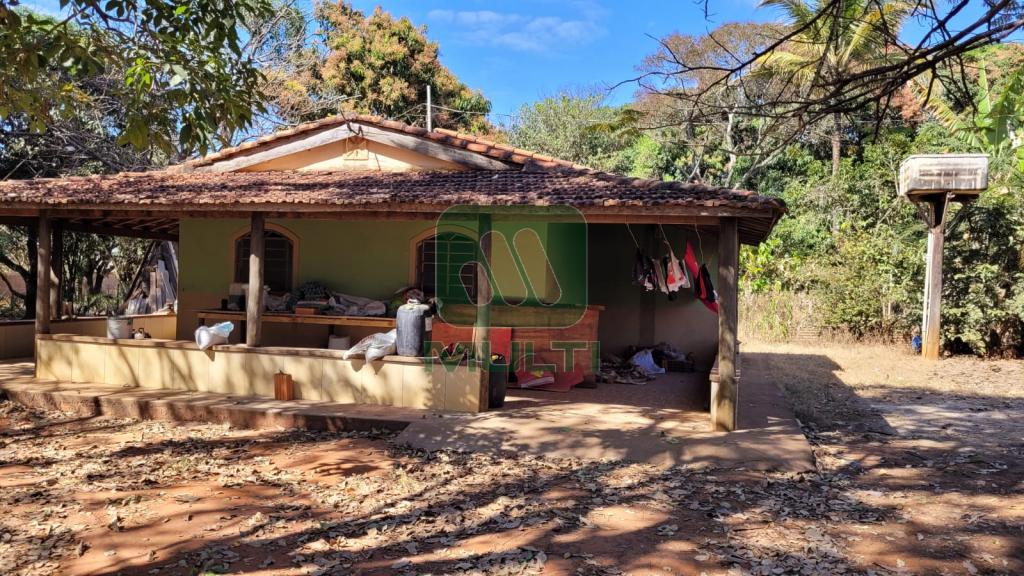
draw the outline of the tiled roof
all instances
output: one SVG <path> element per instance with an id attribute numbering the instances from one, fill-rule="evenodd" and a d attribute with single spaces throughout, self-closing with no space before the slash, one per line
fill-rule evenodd
<path id="1" fill-rule="evenodd" d="M 418 171 L 393 173 L 374 171 L 321 172 L 230 172 L 224 173 L 156 172 L 0 182 L 0 206 L 141 208 L 166 206 L 203 208 L 266 205 L 297 205 L 348 208 L 399 204 L 433 210 L 460 204 L 531 206 L 567 205 L 579 208 L 602 207 L 657 207 L 730 208 L 754 216 L 777 216 L 786 211 L 782 201 L 748 192 L 689 183 L 654 181 L 572 169 L 535 171 Z"/>
<path id="2" fill-rule="evenodd" d="M 455 205 L 572 206 L 587 212 L 618 212 L 649 215 L 732 215 L 740 217 L 741 240 L 754 243 L 764 239 L 787 207 L 781 200 L 749 192 L 694 183 L 668 182 L 619 176 L 495 142 L 442 129 L 432 131 L 372 116 L 337 116 L 304 124 L 161 171 L 97 176 L 0 182 L 0 213 L 40 209 L 99 210 L 116 219 L 119 211 L 232 211 L 264 210 L 277 212 L 300 211 L 401 210 L 435 214 Z M 248 172 L 210 172 L 193 170 L 283 139 L 330 128 L 346 123 L 371 125 L 379 129 L 404 133 L 499 160 L 510 167 L 506 170 L 431 171 L 392 172 L 366 171 L 311 172 L 305 171 Z"/>
<path id="3" fill-rule="evenodd" d="M 185 169 L 206 166 L 242 153 L 288 138 L 345 124 L 365 124 L 392 131 L 423 138 L 431 141 L 480 154 L 484 156 L 505 162 L 522 165 L 531 164 L 544 168 L 563 168 L 586 169 L 584 166 L 549 156 L 499 143 L 486 139 L 441 128 L 429 131 L 424 128 L 370 115 L 337 115 L 301 124 L 234 147 L 226 148 L 198 159 L 186 162 L 179 167 Z"/>

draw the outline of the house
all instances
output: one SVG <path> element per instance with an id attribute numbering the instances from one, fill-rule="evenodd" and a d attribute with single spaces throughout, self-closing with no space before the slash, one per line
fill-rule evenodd
<path id="1" fill-rule="evenodd" d="M 600 351 L 617 353 L 631 345 L 667 342 L 694 355 L 705 371 L 716 363 L 718 376 L 712 395 L 712 418 L 719 429 L 735 426 L 736 380 L 737 267 L 739 245 L 763 242 L 785 210 L 783 202 L 748 192 L 688 183 L 645 180 L 598 172 L 569 162 L 442 129 L 432 131 L 371 116 L 337 116 L 302 125 L 157 172 L 0 182 L 0 217 L 30 219 L 39 224 L 39 295 L 50 293 L 50 237 L 55 225 L 112 234 L 178 240 L 178 319 L 173 340 L 129 341 L 51 333 L 46 297 L 38 301 L 36 360 L 38 377 L 159 388 L 173 388 L 272 396 L 272 376 L 281 370 L 293 375 L 299 397 L 474 412 L 486 408 L 486 374 L 472 361 L 440 366 L 426 359 L 391 356 L 372 363 L 343 359 L 339 351 L 325 349 L 329 331 L 356 338 L 393 327 L 393 318 L 276 313 L 264 310 L 264 290 L 246 290 L 245 310 L 232 311 L 231 289 L 268 285 L 273 295 L 291 292 L 312 280 L 345 294 L 386 301 L 406 286 L 445 296 L 435 331 L 467 337 L 479 348 L 492 340 L 526 340 L 536 359 L 545 362 L 553 354 L 568 358 L 563 370 L 591 371 Z M 687 244 L 710 271 L 718 296 L 718 314 L 684 289 L 672 299 L 631 282 L 638 251 L 660 258 L 669 246 L 681 258 Z M 191 340 L 198 324 L 226 319 L 236 321 L 231 343 L 200 351 Z"/>

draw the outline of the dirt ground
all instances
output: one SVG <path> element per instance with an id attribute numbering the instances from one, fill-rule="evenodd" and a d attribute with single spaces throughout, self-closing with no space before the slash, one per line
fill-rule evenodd
<path id="1" fill-rule="evenodd" d="M 76 418 L 32 411 L 0 401 L 0 574 L 624 574 L 1024 574 L 1024 439 L 1019 422 L 1024 411 L 1024 364 L 957 359 L 934 364 L 881 347 L 809 347 L 744 343 L 743 379 L 769 378 L 787 391 L 814 447 L 818 471 L 804 474 L 763 473 L 737 469 L 679 468 L 668 470 L 621 462 L 554 460 L 538 455 L 427 454 L 392 445 L 385 435 L 232 430 L 222 426 Z"/>

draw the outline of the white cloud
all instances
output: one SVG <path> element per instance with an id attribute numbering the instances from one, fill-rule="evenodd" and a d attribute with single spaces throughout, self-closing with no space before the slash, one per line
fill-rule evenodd
<path id="1" fill-rule="evenodd" d="M 567 18 L 556 16 L 528 16 L 517 13 L 504 13 L 487 10 L 474 11 L 430 10 L 427 17 L 435 22 L 460 28 L 462 35 L 467 41 L 494 45 L 522 51 L 549 51 L 568 46 L 585 44 L 603 35 L 605 31 L 599 22 L 607 12 L 595 2 L 574 2 L 579 17 Z"/>

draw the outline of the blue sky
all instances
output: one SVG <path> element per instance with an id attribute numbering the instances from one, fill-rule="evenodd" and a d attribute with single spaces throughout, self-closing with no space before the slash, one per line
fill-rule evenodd
<path id="1" fill-rule="evenodd" d="M 465 84 L 481 90 L 492 102 L 493 120 L 500 123 L 523 104 L 565 89 L 588 88 L 604 89 L 635 76 L 642 58 L 658 49 L 655 39 L 676 31 L 685 34 L 702 34 L 730 21 L 767 21 L 776 18 L 775 12 L 757 8 L 758 0 L 711 0 L 707 19 L 699 0 L 353 0 L 353 5 L 369 14 L 378 4 L 396 16 L 407 16 L 417 25 L 427 25 L 429 37 L 440 43 L 442 60 Z M 54 14 L 60 12 L 58 0 L 22 0 L 23 6 Z M 636 85 L 624 85 L 608 94 L 611 104 L 630 101 Z M 982 1 L 976 1 L 957 20 L 974 20 L 984 9 Z M 920 25 L 911 20 L 904 31 L 909 41 L 920 35 Z"/>
<path id="2" fill-rule="evenodd" d="M 400 0 L 379 2 L 358 0 L 353 4 L 369 13 L 378 3 L 394 15 L 408 16 L 414 23 L 427 25 L 429 36 L 440 43 L 442 61 L 466 84 L 482 90 L 492 102 L 495 121 L 502 122 L 504 114 L 513 113 L 520 105 L 567 88 L 604 88 L 635 76 L 635 68 L 644 56 L 656 51 L 655 39 L 673 32 L 700 34 L 727 21 L 771 18 L 769 13 L 755 10 L 755 0 L 715 0 L 710 24 L 704 17 L 702 8 L 692 0 L 641 0 L 630 2 L 619 0 L 526 0 L 501 2 L 478 0 Z M 626 102 L 632 97 L 636 85 L 620 87 L 609 95 L 611 102 Z"/>
<path id="3" fill-rule="evenodd" d="M 642 58 L 657 49 L 655 39 L 676 31 L 699 34 L 732 20 L 767 20 L 771 15 L 756 9 L 757 0 L 712 0 L 711 21 L 705 20 L 702 7 L 693 0 L 355 0 L 351 4 L 369 14 L 378 4 L 396 16 L 407 16 L 417 25 L 427 25 L 429 37 L 440 44 L 442 61 L 466 84 L 482 91 L 492 102 L 495 122 L 500 122 L 524 103 L 570 88 L 602 88 L 633 77 Z M 59 0 L 22 0 L 22 6 L 53 14 L 60 13 Z M 620 103 L 630 100 L 636 85 L 622 87 L 609 95 L 610 101 Z"/>
<path id="4" fill-rule="evenodd" d="M 701 0 L 477 0 L 355 0 L 354 5 L 368 13 L 379 4 L 396 16 L 408 16 L 415 24 L 426 24 L 430 38 L 440 43 L 442 61 L 467 85 L 481 90 L 492 102 L 492 119 L 500 123 L 523 104 L 565 89 L 582 88 L 605 89 L 637 75 L 636 67 L 645 56 L 657 50 L 656 39 L 677 31 L 683 34 L 703 34 L 729 21 L 770 21 L 779 17 L 776 11 L 758 8 L 759 0 L 710 0 L 707 18 Z M 631 83 L 608 93 L 609 103 L 629 102 L 637 86 Z M 974 21 L 983 11 L 984 4 L 977 0 L 952 22 Z M 903 30 L 908 41 L 918 40 L 924 28 L 912 19 Z"/>

